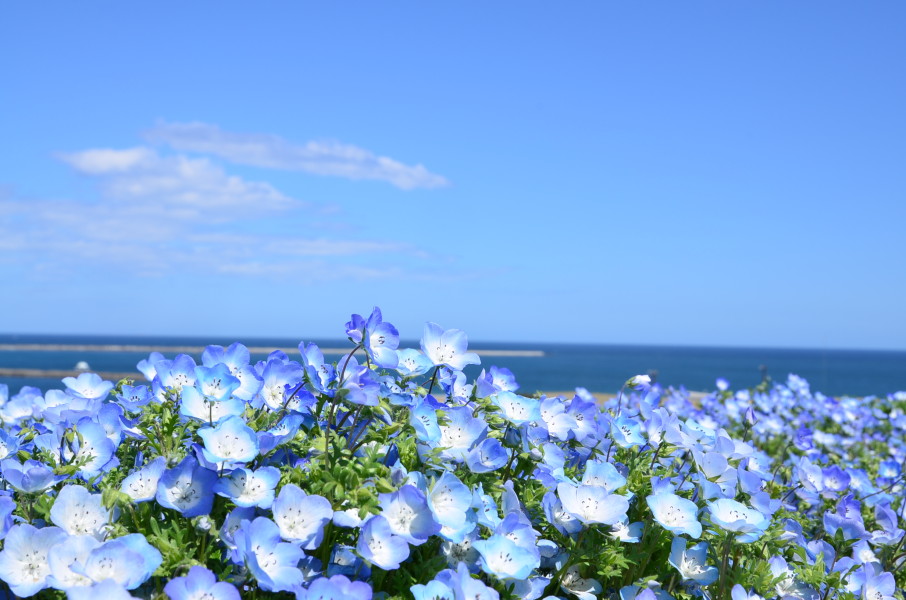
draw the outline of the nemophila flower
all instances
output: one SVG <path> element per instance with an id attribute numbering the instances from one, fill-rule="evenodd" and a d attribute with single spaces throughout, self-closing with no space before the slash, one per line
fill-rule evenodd
<path id="1" fill-rule="evenodd" d="M 0 469 L 5 480 L 16 490 L 26 493 L 33 493 L 42 491 L 65 478 L 55 475 L 53 470 L 42 462 L 30 459 L 21 464 L 15 459 L 7 459 L 0 462 Z"/>
<path id="2" fill-rule="evenodd" d="M 336 391 L 336 397 L 356 405 L 375 406 L 379 404 L 378 395 L 382 385 L 372 377 L 370 368 L 363 366 L 359 366 L 354 357 L 349 360 L 340 386 Z"/>
<path id="3" fill-rule="evenodd" d="M 286 540 L 301 543 L 303 548 L 310 550 L 317 548 L 323 540 L 324 528 L 333 517 L 333 510 L 329 501 L 322 496 L 306 494 L 303 490 L 294 484 L 287 484 L 282 487 L 272 507 L 274 521 L 278 527 L 281 537 Z"/>
<path id="4" fill-rule="evenodd" d="M 466 463 L 470 471 L 474 473 L 483 473 L 496 470 L 504 466 L 509 459 L 509 454 L 501 442 L 495 438 L 486 438 L 473 447 L 466 456 Z"/>
<path id="5" fill-rule="evenodd" d="M 13 513 L 17 507 L 16 503 L 10 496 L 0 496 L 0 541 L 6 536 L 13 524 Z"/>
<path id="6" fill-rule="evenodd" d="M 645 526 L 642 522 L 629 523 L 628 517 L 611 526 L 610 536 L 620 540 L 625 543 L 639 543 Z"/>
<path id="7" fill-rule="evenodd" d="M 392 532 L 413 545 L 419 545 L 440 531 L 441 525 L 435 520 L 424 493 L 415 486 L 406 484 L 394 493 L 379 494 L 379 502 L 382 509 L 382 515 L 386 518 Z"/>
<path id="8" fill-rule="evenodd" d="M 136 412 L 149 403 L 153 397 L 151 390 L 147 385 L 140 385 L 132 386 L 124 384 L 121 388 L 120 392 L 115 396 L 124 409 L 130 412 Z"/>
<path id="9" fill-rule="evenodd" d="M 425 584 L 416 584 L 410 587 L 410 591 L 413 596 L 414 600 L 458 600 L 453 590 L 445 584 L 437 580 L 433 580 Z"/>
<path id="10" fill-rule="evenodd" d="M 595 524 L 613 525 L 625 518 L 629 505 L 628 501 L 623 495 L 611 494 L 601 486 L 585 485 L 574 486 L 569 483 L 564 482 L 557 485 L 557 493 L 564 509 L 576 517 L 586 525 Z"/>
<path id="11" fill-rule="evenodd" d="M 232 416 L 223 420 L 213 427 L 205 427 L 197 431 L 204 443 L 203 453 L 206 459 L 213 463 L 222 463 L 227 469 L 239 463 L 248 463 L 258 455 L 259 449 L 257 436 L 241 417 Z"/>
<path id="12" fill-rule="evenodd" d="M 698 507 L 695 503 L 672 493 L 666 492 L 652 494 L 647 497 L 647 502 L 654 518 L 662 527 L 675 534 L 685 534 L 695 539 L 701 536 L 702 530 L 701 523 L 697 520 Z"/>
<path id="13" fill-rule="evenodd" d="M 567 412 L 567 408 L 561 397 L 554 397 L 543 397 L 540 401 L 540 415 L 550 436 L 562 441 L 568 440 L 574 433 L 577 427 L 577 423 L 575 417 Z"/>
<path id="14" fill-rule="evenodd" d="M 108 523 L 108 512 L 103 506 L 101 500 L 101 494 L 92 494 L 84 487 L 76 485 L 67 485 L 62 488 L 58 494 L 50 511 L 51 521 L 72 536 L 88 535 L 100 540 L 104 539 Z"/>
<path id="15" fill-rule="evenodd" d="M 455 596 L 457 600 L 499 600 L 499 595 L 497 591 L 486 585 L 483 581 L 473 578 L 466 564 L 464 563 L 459 563 L 455 571 L 451 569 L 446 569 L 440 572 L 435 576 L 435 580 L 442 583 L 454 591 Z"/>
<path id="16" fill-rule="evenodd" d="M 623 448 L 645 445 L 646 441 L 642 433 L 641 423 L 635 419 L 625 416 L 620 416 L 613 420 L 611 424 L 611 435 L 616 444 Z"/>
<path id="17" fill-rule="evenodd" d="M 761 513 L 742 504 L 732 499 L 723 498 L 708 503 L 709 512 L 711 521 L 726 531 L 740 533 L 735 537 L 738 542 L 748 543 L 754 541 L 762 536 L 770 524 L 770 520 Z"/>
<path id="18" fill-rule="evenodd" d="M 159 481 L 161 476 L 166 468 L 166 459 L 163 457 L 157 457 L 146 465 L 126 477 L 122 482 L 120 487 L 120 491 L 130 496 L 134 502 L 139 503 L 149 501 L 155 498 Z"/>
<path id="19" fill-rule="evenodd" d="M 152 380 L 152 387 L 158 399 L 163 401 L 166 391 L 172 390 L 178 393 L 186 386 L 194 386 L 196 379 L 195 369 L 196 363 L 191 356 L 184 354 L 179 354 L 172 360 L 161 360 L 153 364 L 156 373 Z"/>
<path id="20" fill-rule="evenodd" d="M 217 477 L 216 473 L 201 466 L 193 455 L 188 455 L 176 467 L 166 470 L 159 478 L 156 495 L 157 502 L 167 508 L 171 508 L 178 511 L 185 517 L 192 517 L 209 514 L 213 503 L 213 487 Z"/>
<path id="21" fill-rule="evenodd" d="M 477 572 L 479 555 L 473 544 L 480 539 L 478 528 L 474 528 L 463 536 L 461 540 L 449 540 L 445 541 L 441 544 L 440 553 L 445 557 L 446 561 L 449 566 L 455 566 L 464 561 L 469 566 L 470 570 Z"/>
<path id="22" fill-rule="evenodd" d="M 223 364 L 228 368 L 231 375 L 240 381 L 240 385 L 231 392 L 233 396 L 244 401 L 250 401 L 259 391 L 263 382 L 249 363 L 250 359 L 250 354 L 247 348 L 239 343 L 235 343 L 226 348 L 219 346 L 207 346 L 202 354 L 202 362 L 205 367 L 213 367 L 219 364 Z"/>
<path id="23" fill-rule="evenodd" d="M 480 375 L 476 380 L 476 390 L 478 398 L 484 398 L 499 392 L 506 391 L 515 392 L 519 387 L 514 375 L 509 369 L 492 366 L 488 371 L 482 370 Z"/>
<path id="24" fill-rule="evenodd" d="M 240 600 L 240 595 L 235 586 L 228 582 L 218 581 L 214 573 L 202 566 L 192 566 L 186 576 L 171 579 L 164 588 L 164 593 L 172 600 Z"/>
<path id="25" fill-rule="evenodd" d="M 511 423 L 518 426 L 529 422 L 541 420 L 540 402 L 538 399 L 521 396 L 509 391 L 500 392 L 492 397 L 492 402 L 500 408 L 500 415 L 505 419 Z"/>
<path id="26" fill-rule="evenodd" d="M 304 583 L 304 575 L 297 565 L 305 556 L 298 544 L 281 541 L 278 527 L 274 522 L 264 517 L 259 517 L 252 521 L 243 521 L 240 526 L 234 533 L 234 540 L 239 553 L 261 589 L 267 591 L 291 591 Z"/>
<path id="27" fill-rule="evenodd" d="M 893 600 L 896 589 L 896 583 L 892 573 L 882 571 L 880 567 L 874 564 L 869 564 L 865 566 L 865 578 L 862 587 L 862 592 L 861 596 L 862 600 Z"/>
<path id="28" fill-rule="evenodd" d="M 480 565 L 482 570 L 498 579 L 505 580 L 518 580 L 527 578 L 532 571 L 540 565 L 540 555 L 526 548 L 520 546 L 506 536 L 497 534 L 487 539 L 477 541 L 472 544 L 480 555 Z"/>
<path id="29" fill-rule="evenodd" d="M 420 351 L 412 349 L 397 350 L 398 362 L 396 369 L 403 377 L 413 377 L 427 373 L 432 368 L 433 364 L 430 358 Z"/>
<path id="30" fill-rule="evenodd" d="M 127 589 L 134 589 L 143 583 L 150 574 L 146 572 L 145 559 L 142 555 L 131 548 L 119 538 L 102 544 L 91 550 L 85 558 L 80 571 L 95 583 L 110 579 L 115 581 Z"/>
<path id="31" fill-rule="evenodd" d="M 889 503 L 880 504 L 875 507 L 875 520 L 880 529 L 871 532 L 871 542 L 876 545 L 890 545 L 899 543 L 904 535 L 904 530 L 899 527 L 896 513 L 890 507 Z"/>
<path id="32" fill-rule="evenodd" d="M 458 479 L 452 472 L 444 471 L 440 477 L 435 481 L 427 496 L 427 503 L 435 521 L 445 527 L 455 531 L 464 526 L 467 520 L 467 511 L 471 508 L 472 494 L 471 490 Z"/>
<path id="33" fill-rule="evenodd" d="M 581 484 L 586 485 L 599 486 L 612 493 L 626 485 L 627 479 L 610 463 L 598 460 L 591 460 L 586 462 Z"/>
<path id="34" fill-rule="evenodd" d="M 275 448 L 280 446 L 288 442 L 295 437 L 307 417 L 299 414 L 289 414 L 280 420 L 277 424 L 267 431 L 258 431 L 257 435 L 259 443 L 259 453 L 263 456 Z"/>
<path id="35" fill-rule="evenodd" d="M 484 492 L 482 485 L 480 483 L 473 488 L 472 499 L 472 507 L 475 509 L 478 523 L 492 529 L 496 527 L 502 519 L 499 514 L 498 507 L 493 497 Z"/>
<path id="36" fill-rule="evenodd" d="M 560 587 L 581 600 L 594 600 L 599 597 L 603 589 L 601 583 L 595 579 L 582 577 L 578 565 L 572 565 L 565 572 L 560 582 Z"/>
<path id="37" fill-rule="evenodd" d="M 486 422 L 480 418 L 473 415 L 472 409 L 464 406 L 460 407 L 453 407 L 446 411 L 447 423 L 440 425 L 441 439 L 437 446 L 441 448 L 440 457 L 445 460 L 464 461 L 470 449 L 477 443 L 484 439 L 487 433 L 488 426 Z"/>
<path id="38" fill-rule="evenodd" d="M 769 559 L 770 572 L 776 581 L 774 590 L 779 598 L 794 598 L 798 600 L 818 600 L 820 596 L 817 591 L 806 584 L 797 576 L 794 570 L 790 568 L 786 560 L 779 556 L 775 556 Z"/>
<path id="39" fill-rule="evenodd" d="M 735 584 L 731 590 L 731 600 L 764 600 L 763 598 L 754 592 L 747 592 L 743 586 L 739 584 Z"/>
<path id="40" fill-rule="evenodd" d="M 356 548 L 359 554 L 366 560 L 384 570 L 390 570 L 399 568 L 400 563 L 407 559 L 409 555 L 409 544 L 405 539 L 394 534 L 388 521 L 383 515 L 374 515 L 365 522 L 360 531 Z"/>
<path id="41" fill-rule="evenodd" d="M 186 387 L 182 390 L 179 413 L 183 416 L 212 424 L 230 416 L 241 416 L 246 408 L 246 403 L 237 398 L 227 398 L 219 400 L 207 396 L 194 387 Z"/>
<path id="42" fill-rule="evenodd" d="M 417 439 L 422 442 L 434 445 L 440 441 L 441 435 L 441 431 L 438 422 L 435 407 L 427 402 L 420 402 L 410 410 L 410 424 L 414 427 Z"/>
<path id="43" fill-rule="evenodd" d="M 48 558 L 50 549 L 67 538 L 69 534 L 57 527 L 47 527 L 38 529 L 29 524 L 22 524 L 12 527 L 4 541 L 3 549 L 0 553 L 0 579 L 7 583 L 14 594 L 20 597 L 26 597 L 34 594 L 48 586 L 48 579 L 51 573 Z"/>
<path id="44" fill-rule="evenodd" d="M 467 345 L 467 336 L 463 331 L 456 329 L 445 330 L 436 323 L 427 322 L 420 342 L 422 350 L 435 366 L 446 366 L 460 371 L 470 364 L 480 364 L 480 359 L 476 353 L 466 351 Z"/>
<path id="45" fill-rule="evenodd" d="M 263 509 L 269 509 L 274 500 L 276 486 L 280 479 L 280 470 L 274 467 L 262 467 L 256 470 L 245 468 L 234 469 L 229 475 L 218 479 L 213 486 L 214 493 L 228 498 L 238 506 L 256 506 Z"/>
<path id="46" fill-rule="evenodd" d="M 306 345 L 300 341 L 299 348 L 303 365 L 308 381 L 315 390 L 322 393 L 329 393 L 330 386 L 336 378 L 336 372 L 335 367 L 324 361 L 323 353 L 317 345 L 313 343 Z"/>
<path id="47" fill-rule="evenodd" d="M 195 386 L 204 396 L 216 401 L 221 401 L 229 398 L 234 391 L 241 386 L 241 381 L 236 377 L 232 375 L 228 366 L 224 364 L 217 364 L 210 366 L 197 366 L 195 370 L 196 378 Z"/>
<path id="48" fill-rule="evenodd" d="M 295 362 L 281 360 L 277 358 L 271 358 L 263 364 L 261 372 L 262 386 L 259 394 L 265 405 L 272 411 L 282 410 L 288 401 L 293 392 L 303 380 L 304 372 L 301 366 Z"/>
<path id="49" fill-rule="evenodd" d="M 94 373 L 82 373 L 75 377 L 66 377 L 61 380 L 69 391 L 75 396 L 89 400 L 105 398 L 115 385 L 111 382 L 105 381 L 98 375 Z"/>
<path id="50" fill-rule="evenodd" d="M 87 418 L 82 418 L 75 427 L 76 435 L 64 451 L 63 456 L 70 463 L 83 462 L 78 474 L 87 479 L 95 476 L 118 465 L 118 460 L 114 455 L 117 446 L 107 435 L 106 429 L 98 423 Z"/>
<path id="51" fill-rule="evenodd" d="M 353 320 L 347 324 L 347 333 L 352 341 L 363 344 L 367 353 L 375 364 L 383 368 L 392 369 L 397 367 L 398 361 L 396 350 L 399 344 L 399 334 L 396 328 L 391 324 L 382 320 L 382 314 L 379 308 L 375 307 L 366 322 L 358 315 L 353 315 Z"/>
<path id="52" fill-rule="evenodd" d="M 371 587 L 367 583 L 360 581 L 352 581 L 344 575 L 335 575 L 330 577 L 321 577 L 311 582 L 306 590 L 296 590 L 296 600 L 371 600 L 373 595 Z"/>
<path id="53" fill-rule="evenodd" d="M 64 542 L 58 543 L 51 548 L 48 554 L 48 563 L 52 574 L 48 582 L 50 587 L 65 591 L 77 587 L 90 586 L 94 583 L 92 579 L 84 574 L 84 565 L 91 551 L 100 546 L 101 542 L 94 537 L 85 535 L 68 536 Z"/>
<path id="54" fill-rule="evenodd" d="M 705 541 L 688 548 L 685 538 L 678 536 L 673 539 L 671 546 L 671 551 L 668 562 L 676 568 L 683 580 L 691 581 L 701 586 L 709 585 L 718 579 L 718 570 L 715 566 L 707 566 L 708 552 L 708 545 Z"/>
<path id="55" fill-rule="evenodd" d="M 326 571 L 321 570 L 327 577 L 331 577 L 335 575 L 343 575 L 356 577 L 357 579 L 366 580 L 371 576 L 372 570 L 370 566 L 362 558 L 355 554 L 355 548 L 340 544 L 335 545 L 328 565 Z"/>

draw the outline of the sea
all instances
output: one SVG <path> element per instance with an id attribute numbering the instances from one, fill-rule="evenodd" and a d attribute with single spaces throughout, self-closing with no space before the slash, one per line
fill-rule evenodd
<path id="1" fill-rule="evenodd" d="M 812 391 L 832 396 L 856 396 L 883 395 L 906 389 L 906 351 L 881 351 L 826 349 L 721 348 L 717 347 L 480 342 L 471 340 L 469 349 L 482 355 L 482 365 L 466 367 L 466 375 L 471 379 L 477 378 L 482 368 L 505 367 L 513 372 L 522 392 L 547 391 L 568 392 L 580 387 L 598 393 L 616 393 L 627 379 L 638 374 L 648 374 L 665 387 L 685 388 L 691 391 L 709 391 L 715 389 L 716 378 L 727 378 L 732 389 L 752 388 L 766 377 L 783 382 L 792 373 L 808 380 Z M 11 396 L 27 385 L 45 390 L 63 388 L 61 377 L 75 369 L 77 363 L 86 362 L 90 371 L 115 376 L 137 372 L 136 364 L 147 356 L 150 347 L 179 348 L 164 354 L 170 359 L 182 350 L 200 362 L 200 349 L 210 344 L 227 346 L 235 340 L 256 349 L 252 361 L 264 359 L 270 349 L 281 348 L 297 360 L 299 340 L 274 338 L 221 339 L 184 337 L 112 336 L 79 336 L 0 334 L 0 384 L 7 384 Z M 339 359 L 341 349 L 351 349 L 348 340 L 304 340 L 337 352 L 325 356 L 332 361 Z M 418 348 L 418 340 L 404 341 L 399 346 Z M 133 346 L 139 349 L 110 349 L 109 346 Z"/>

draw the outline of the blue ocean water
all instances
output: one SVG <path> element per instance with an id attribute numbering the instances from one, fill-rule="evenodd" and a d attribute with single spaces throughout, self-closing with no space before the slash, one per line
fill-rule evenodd
<path id="1" fill-rule="evenodd" d="M 830 395 L 883 395 L 906 388 L 906 351 L 888 351 L 742 348 L 558 344 L 489 343 L 474 341 L 469 346 L 474 350 L 541 350 L 544 356 L 484 356 L 482 367 L 494 365 L 512 370 L 523 391 L 567 391 L 582 386 L 593 392 L 615 393 L 630 376 L 655 372 L 657 381 L 665 386 L 684 387 L 691 390 L 712 390 L 717 377 L 727 378 L 734 389 L 751 387 L 761 382 L 763 368 L 773 380 L 784 381 L 790 372 L 806 378 L 812 389 Z M 72 369 L 77 362 L 86 361 L 95 372 L 134 372 L 136 363 L 147 357 L 147 352 L 0 350 L 0 368 Z M 71 344 L 96 345 L 112 344 L 182 346 L 228 345 L 235 340 L 250 346 L 295 348 L 299 340 L 274 338 L 218 339 L 207 338 L 26 335 L 0 335 L 0 344 Z M 0 383 L 7 383 L 13 395 L 24 385 L 33 385 L 45 390 L 63 387 L 59 379 L 10 377 L 0 377 Z M 307 340 L 326 348 L 351 347 L 346 340 Z M 481 367 L 469 367 L 466 372 L 470 380 L 479 374 Z M 418 340 L 402 342 L 401 347 L 418 347 Z M 265 354 L 257 354 L 252 360 L 264 359 Z M 337 355 L 326 357 L 336 361 Z"/>

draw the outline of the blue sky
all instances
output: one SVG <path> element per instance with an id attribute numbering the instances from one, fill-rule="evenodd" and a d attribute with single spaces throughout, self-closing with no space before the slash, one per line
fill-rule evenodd
<path id="1" fill-rule="evenodd" d="M 0 8 L 0 267 L 2 332 L 338 337 L 349 314 L 379 305 L 406 338 L 418 338 L 425 320 L 467 330 L 472 340 L 906 349 L 906 252 L 902 238 L 906 214 L 906 5 L 900 2 L 726 2 L 260 3 L 198 2 L 137 5 L 107 2 L 30 6 L 20 2 Z"/>

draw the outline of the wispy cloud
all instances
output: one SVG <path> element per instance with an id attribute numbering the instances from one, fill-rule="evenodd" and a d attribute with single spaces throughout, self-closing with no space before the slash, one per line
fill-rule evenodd
<path id="1" fill-rule="evenodd" d="M 450 183 L 445 177 L 432 173 L 421 164 L 409 165 L 352 145 L 335 142 L 310 141 L 300 145 L 286 140 L 276 135 L 227 132 L 214 125 L 199 122 L 185 123 L 171 123 L 163 122 L 145 133 L 146 139 L 153 143 L 166 144 L 179 151 L 194 152 L 216 156 L 238 164 L 276 169 L 300 171 L 320 175 L 341 177 L 358 180 L 363 179 L 386 181 L 401 189 L 434 188 L 446 186 Z"/>
<path id="2" fill-rule="evenodd" d="M 129 149 L 93 149 L 60 155 L 61 159 L 83 174 L 99 177 L 105 197 L 130 205 L 152 202 L 167 209 L 172 219 L 196 219 L 203 213 L 206 218 L 215 221 L 231 220 L 252 213 L 259 215 L 283 211 L 300 206 L 299 202 L 281 193 L 268 183 L 247 181 L 239 177 L 230 175 L 206 158 L 190 158 L 182 155 L 161 156 L 151 148 L 138 147 Z"/>
<path id="3" fill-rule="evenodd" d="M 162 155 L 152 148 L 140 147 L 125 149 L 93 149 L 57 155 L 63 162 L 98 184 L 99 194 L 89 200 L 21 198 L 5 190 L 0 195 L 0 218 L 13 226 L 0 240 L 0 262 L 11 262 L 28 268 L 33 274 L 56 277 L 106 269 L 145 276 L 163 277 L 174 273 L 228 276 L 232 278 L 302 276 L 309 280 L 361 279 L 405 275 L 404 263 L 417 272 L 424 253 L 408 244 L 395 241 L 335 238 L 301 229 L 299 236 L 276 233 L 288 219 L 306 223 L 314 212 L 322 219 L 330 218 L 316 206 L 286 195 L 267 182 L 252 181 L 230 174 L 207 158 Z"/>

